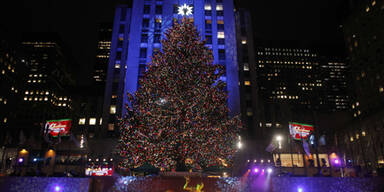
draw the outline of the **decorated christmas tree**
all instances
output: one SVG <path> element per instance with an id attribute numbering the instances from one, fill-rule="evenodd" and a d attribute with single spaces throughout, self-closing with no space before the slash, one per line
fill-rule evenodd
<path id="1" fill-rule="evenodd" d="M 191 168 L 200 169 L 215 166 L 231 166 L 233 156 L 236 151 L 236 144 L 241 123 L 238 117 L 230 118 L 228 114 L 226 84 L 219 79 L 225 74 L 224 67 L 213 63 L 212 51 L 205 46 L 192 22 L 185 18 L 180 23 L 175 22 L 172 28 L 168 29 L 162 42 L 162 51 L 154 55 L 142 79 L 139 80 L 139 87 L 133 95 L 128 93 L 127 113 L 119 124 L 121 134 L 118 147 L 122 160 L 119 166 L 123 168 L 132 168 L 139 167 L 145 164 L 150 164 L 163 170 L 172 170 L 181 164 Z"/>

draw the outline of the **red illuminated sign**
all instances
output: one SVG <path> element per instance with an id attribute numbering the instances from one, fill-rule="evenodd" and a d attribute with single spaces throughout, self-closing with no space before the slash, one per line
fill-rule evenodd
<path id="1" fill-rule="evenodd" d="M 289 126 L 290 134 L 291 138 L 292 138 L 296 140 L 307 139 L 314 130 L 314 129 L 313 125 L 304 124 L 292 122 L 289 122 Z"/>
<path id="2" fill-rule="evenodd" d="M 71 124 L 71 119 L 62 119 L 58 120 L 51 120 L 46 123 L 44 132 L 45 134 L 49 134 L 54 137 L 61 136 L 69 136 L 70 132 Z"/>

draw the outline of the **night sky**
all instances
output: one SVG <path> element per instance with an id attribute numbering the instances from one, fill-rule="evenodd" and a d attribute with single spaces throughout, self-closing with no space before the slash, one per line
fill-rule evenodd
<path id="1" fill-rule="evenodd" d="M 120 2 L 127 2 L 129 1 L 106 0 L 102 1 L 92 0 L 81 0 L 75 1 L 71 0 L 63 1 L 39 0 L 21 0 L 12 3 L 1 1 L 0 6 L 0 26 L 1 38 L 5 38 L 10 41 L 19 39 L 22 32 L 58 32 L 65 43 L 70 49 L 77 63 L 75 67 L 80 85 L 86 85 L 90 83 L 95 55 L 96 43 L 97 45 L 96 37 L 97 22 L 113 22 L 114 6 Z M 308 1 L 302 0 L 241 0 L 240 5 L 251 9 L 253 20 L 253 28 L 255 36 L 256 45 L 267 46 L 316 48 L 325 53 L 331 55 L 344 55 L 344 48 L 342 30 L 339 26 L 342 22 L 345 11 L 345 7 L 344 0 L 312 0 Z"/>

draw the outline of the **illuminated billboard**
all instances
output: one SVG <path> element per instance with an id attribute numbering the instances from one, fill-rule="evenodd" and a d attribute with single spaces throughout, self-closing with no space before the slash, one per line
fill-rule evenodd
<path id="1" fill-rule="evenodd" d="M 113 174 L 113 168 L 111 167 L 92 167 L 94 168 L 88 167 L 85 171 L 85 175 L 90 176 L 112 176 Z"/>
<path id="2" fill-rule="evenodd" d="M 296 140 L 298 140 L 307 139 L 314 130 L 314 126 L 312 125 L 305 124 L 293 122 L 289 122 L 289 125 L 290 137 Z"/>
<path id="3" fill-rule="evenodd" d="M 51 120 L 46 123 L 44 131 L 45 134 L 49 134 L 54 137 L 61 136 L 69 136 L 70 132 L 71 124 L 71 119 L 62 119 L 58 120 Z"/>

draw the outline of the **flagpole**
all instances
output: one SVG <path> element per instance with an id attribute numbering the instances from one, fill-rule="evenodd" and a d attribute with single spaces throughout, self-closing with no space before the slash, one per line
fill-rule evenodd
<path id="1" fill-rule="evenodd" d="M 303 158 L 303 163 L 306 177 L 307 175 L 308 177 L 308 172 L 305 160 L 305 153 L 304 155 L 305 151 L 304 146 L 303 149 L 304 152 L 302 156 Z M 302 142 L 302 147 L 303 145 L 303 143 L 302 130 L 300 132 L 300 138 Z"/>
<path id="2" fill-rule="evenodd" d="M 291 135 L 289 136 L 290 142 L 290 154 L 291 156 L 292 170 L 293 175 L 295 170 L 294 167 L 293 155 L 292 144 L 292 139 Z"/>

